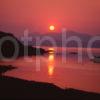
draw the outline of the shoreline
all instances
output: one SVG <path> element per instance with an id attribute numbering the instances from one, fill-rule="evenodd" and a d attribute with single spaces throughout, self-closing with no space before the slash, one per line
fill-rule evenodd
<path id="1" fill-rule="evenodd" d="M 65 98 L 69 100 L 75 100 L 75 99 L 79 100 L 83 99 L 84 100 L 100 100 L 100 94 L 96 93 L 81 91 L 83 90 L 69 89 L 71 88 L 67 89 L 62 89 L 52 84 L 43 82 L 29 81 L 16 78 L 4 76 L 2 74 L 0 77 L 0 99 L 41 99 L 39 100 L 44 99 L 57 99 L 62 98 L 60 99 L 65 99 Z M 11 70 L 15 68 L 16 67 L 8 66 L 0 66 L 0 74 L 6 72 L 8 70 Z M 4 70 L 5 68 L 6 70 Z"/>

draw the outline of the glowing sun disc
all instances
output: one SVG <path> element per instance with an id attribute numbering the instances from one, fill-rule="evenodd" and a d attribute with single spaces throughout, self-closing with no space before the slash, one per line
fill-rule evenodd
<path id="1" fill-rule="evenodd" d="M 55 30 L 55 26 L 52 25 L 48 28 L 52 31 L 54 31 Z"/>

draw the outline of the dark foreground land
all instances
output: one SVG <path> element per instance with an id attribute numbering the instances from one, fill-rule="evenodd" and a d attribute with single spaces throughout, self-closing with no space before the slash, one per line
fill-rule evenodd
<path id="1" fill-rule="evenodd" d="M 4 76 L 0 75 L 0 100 L 4 99 L 8 99 L 12 100 L 11 99 L 15 100 L 15 99 L 19 100 L 19 99 L 23 100 L 24 99 L 41 100 L 41 99 L 43 100 L 47 99 L 46 100 L 50 99 L 50 100 L 54 99 L 56 100 L 56 99 L 60 100 L 58 99 L 65 100 L 63 99 L 70 100 L 100 100 L 100 94 L 85 92 L 80 90 L 68 89 L 64 90 L 52 84 L 48 83 L 44 83 L 32 81 L 28 81 L 15 78 L 9 77 Z M 10 67 L 12 66 L 0 66 L 0 73 L 7 71 L 8 70 L 6 69 L 11 70 Z"/>

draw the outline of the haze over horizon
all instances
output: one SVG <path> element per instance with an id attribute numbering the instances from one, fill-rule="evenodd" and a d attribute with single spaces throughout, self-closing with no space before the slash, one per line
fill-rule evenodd
<path id="1" fill-rule="evenodd" d="M 98 0 L 0 0 L 0 30 L 3 31 L 11 32 L 17 34 L 15 33 L 20 33 L 16 35 L 20 35 L 25 29 L 29 29 L 30 32 L 42 32 L 44 33 L 49 32 L 49 27 L 50 25 L 54 25 L 55 27 L 55 31 L 57 32 L 61 31 L 62 28 L 65 27 L 69 30 L 73 30 L 77 32 L 85 33 L 93 35 L 98 34 L 100 34 L 100 1 Z"/>

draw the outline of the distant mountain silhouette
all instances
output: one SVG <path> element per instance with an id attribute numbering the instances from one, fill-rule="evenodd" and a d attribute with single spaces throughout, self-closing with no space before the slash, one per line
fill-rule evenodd
<path id="1" fill-rule="evenodd" d="M 18 56 L 16 57 L 27 56 L 24 52 L 25 48 L 29 49 L 28 50 L 28 56 L 36 55 L 40 55 L 46 53 L 46 51 L 44 49 L 40 48 L 37 49 L 37 48 L 30 46 L 26 46 L 21 43 L 15 36 L 10 33 L 0 32 L 0 43 L 1 43 L 0 47 L 1 45 L 0 50 L 1 51 L 0 54 L 1 52 L 0 57 L 2 60 L 2 56 L 6 57 L 7 58 L 11 58 L 13 55 L 17 47 L 18 49 Z M 15 46 L 14 40 L 15 42 L 16 40 L 17 45 Z"/>
<path id="2" fill-rule="evenodd" d="M 36 43 L 36 37 L 40 37 L 41 39 L 45 37 L 45 36 L 49 36 L 51 38 L 56 41 L 57 46 L 60 47 L 62 46 L 62 35 L 65 33 L 51 33 L 43 34 L 35 33 L 37 34 L 33 33 L 32 37 L 33 35 L 33 42 L 31 44 L 35 45 Z M 78 37 L 82 42 L 82 47 L 87 47 L 87 45 L 90 39 L 91 39 L 95 36 L 87 34 L 85 33 L 86 34 L 72 31 L 67 31 L 66 34 L 66 39 L 65 37 L 66 40 L 71 37 L 74 36 Z M 70 42 L 69 41 L 68 45 L 65 46 L 67 47 L 77 47 L 77 43 L 74 41 Z M 95 43 L 93 45 L 94 48 L 100 48 L 100 41 L 95 41 Z M 47 46 L 51 46 L 51 43 L 48 41 L 45 42 L 41 45 Z M 99 34 L 98 36 L 100 36 Z"/>

